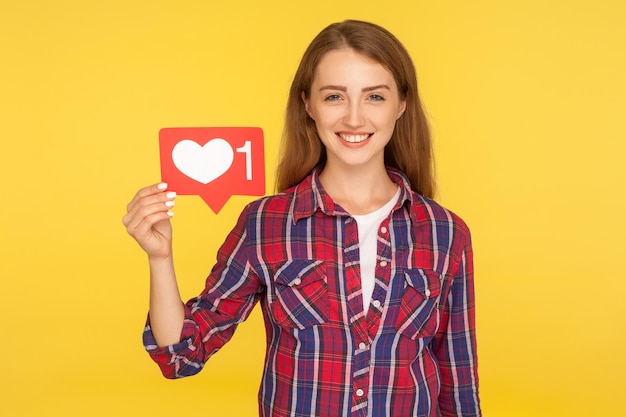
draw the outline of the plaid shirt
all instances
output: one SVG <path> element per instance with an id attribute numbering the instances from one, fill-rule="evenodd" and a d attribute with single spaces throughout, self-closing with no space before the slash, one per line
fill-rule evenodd
<path id="1" fill-rule="evenodd" d="M 148 322 L 144 334 L 144 345 L 167 378 L 176 378 L 197 374 L 212 354 L 230 339 L 238 324 L 247 318 L 256 303 L 260 302 L 266 326 L 267 351 L 259 396 L 260 416 L 480 416 L 475 333 L 472 253 L 469 230 L 462 220 L 436 203 L 413 192 L 403 174 L 389 168 L 389 177 L 401 187 L 400 198 L 390 214 L 379 226 L 374 290 L 370 307 L 365 317 L 362 303 L 357 222 L 327 195 L 320 184 L 317 170 L 295 187 L 277 195 L 259 199 L 248 206 L 218 252 L 217 262 L 207 279 L 205 291 L 186 304 L 181 342 L 170 347 L 157 348 Z"/>

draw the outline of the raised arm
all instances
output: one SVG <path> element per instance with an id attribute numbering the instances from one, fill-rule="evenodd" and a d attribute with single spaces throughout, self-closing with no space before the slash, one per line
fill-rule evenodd
<path id="1" fill-rule="evenodd" d="M 150 320 L 155 340 L 160 347 L 175 344 L 180 340 L 184 317 L 184 308 L 177 285 L 172 253 L 172 229 L 170 218 L 173 214 L 170 210 L 174 205 L 175 192 L 167 190 L 167 184 L 161 183 L 141 188 L 127 206 L 127 212 L 122 219 L 127 231 L 147 254 L 150 271 Z"/>

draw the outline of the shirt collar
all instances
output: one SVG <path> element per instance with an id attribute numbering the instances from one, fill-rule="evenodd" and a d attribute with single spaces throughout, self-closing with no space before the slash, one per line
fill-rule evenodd
<path id="1" fill-rule="evenodd" d="M 350 216 L 341 206 L 336 204 L 325 191 L 319 179 L 319 175 L 322 171 L 322 167 L 315 167 L 309 176 L 308 176 L 292 189 L 294 200 L 292 207 L 292 217 L 295 225 L 298 220 L 312 216 L 318 210 L 329 216 Z M 400 187 L 400 196 L 393 210 L 400 209 L 406 205 L 408 207 L 410 216 L 413 222 L 417 218 L 415 202 L 420 200 L 417 195 L 411 188 L 408 178 L 400 171 L 394 168 L 386 167 L 387 173 L 391 180 Z"/>

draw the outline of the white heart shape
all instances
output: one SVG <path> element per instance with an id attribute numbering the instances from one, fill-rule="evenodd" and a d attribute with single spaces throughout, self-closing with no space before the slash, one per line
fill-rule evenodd
<path id="1" fill-rule="evenodd" d="M 172 159 L 177 169 L 185 175 L 202 184 L 207 184 L 224 174 L 231 167 L 234 157 L 234 153 L 230 144 L 225 140 L 221 138 L 214 138 L 202 146 L 192 140 L 187 139 L 183 140 L 175 145 L 172 151 Z"/>

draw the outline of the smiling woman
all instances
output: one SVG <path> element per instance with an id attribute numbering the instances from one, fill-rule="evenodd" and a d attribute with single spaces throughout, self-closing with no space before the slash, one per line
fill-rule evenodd
<path id="1" fill-rule="evenodd" d="M 220 249 L 203 293 L 183 305 L 179 295 L 172 256 L 172 230 L 170 219 L 175 193 L 164 182 L 141 189 L 132 200 L 122 222 L 148 255 L 150 268 L 150 316 L 144 332 L 144 345 L 168 379 L 198 374 L 208 359 L 230 339 L 236 329 L 260 300 L 267 334 L 267 348 L 259 398 L 261 416 L 480 416 L 475 335 L 473 265 L 469 230 L 461 219 L 429 198 L 434 193 L 431 165 L 430 138 L 418 96 L 415 70 L 405 49 L 393 35 L 377 25 L 359 21 L 348 21 L 327 26 L 313 41 L 305 53 L 295 77 L 288 102 L 283 155 L 279 168 L 278 195 L 261 198 L 246 207 Z"/>
<path id="2" fill-rule="evenodd" d="M 384 154 L 387 145 L 391 139 L 397 119 L 402 115 L 406 107 L 406 101 L 400 98 L 400 93 L 392 74 L 377 62 L 360 54 L 349 48 L 328 51 L 318 63 L 315 78 L 308 95 L 303 92 L 302 96 L 307 113 L 314 120 L 318 135 L 324 147 L 327 161 L 324 169 L 320 175 L 320 180 L 328 192 L 352 214 L 364 214 L 374 210 L 393 196 L 397 188 L 385 173 Z M 350 192 L 361 194 L 365 184 L 371 184 L 380 196 L 360 206 Z M 348 177 L 360 178 L 361 187 L 353 188 L 348 181 L 355 182 Z M 341 179 L 347 187 L 339 189 L 339 183 L 334 179 Z M 375 179 L 382 179 L 386 181 L 380 183 Z"/>
<path id="3" fill-rule="evenodd" d="M 362 86 L 361 88 L 375 88 L 387 85 L 390 94 L 396 94 L 390 90 L 392 85 L 396 86 L 399 100 L 404 103 L 403 116 L 397 120 L 388 145 L 385 149 L 385 165 L 398 168 L 409 178 L 413 190 L 424 196 L 431 198 L 435 195 L 435 187 L 430 132 L 418 91 L 415 67 L 407 51 L 394 35 L 380 26 L 375 30 L 363 30 L 359 23 L 354 21 L 331 25 L 323 31 L 311 42 L 300 63 L 290 90 L 283 139 L 283 154 L 277 172 L 277 189 L 281 191 L 298 183 L 317 165 L 323 165 L 326 159 L 326 150 L 320 141 L 315 121 L 307 115 L 307 109 L 300 103 L 312 94 L 312 84 L 322 69 L 320 64 L 324 60 L 328 61 L 327 54 L 352 53 L 360 57 L 351 64 L 368 61 L 375 67 L 386 70 L 386 79 L 390 76 L 393 82 L 381 85 L 377 83 Z M 343 78 L 350 80 L 361 72 L 352 72 L 347 68 Z M 328 87 L 338 87 L 338 92 L 344 92 L 348 85 L 323 84 Z"/>

